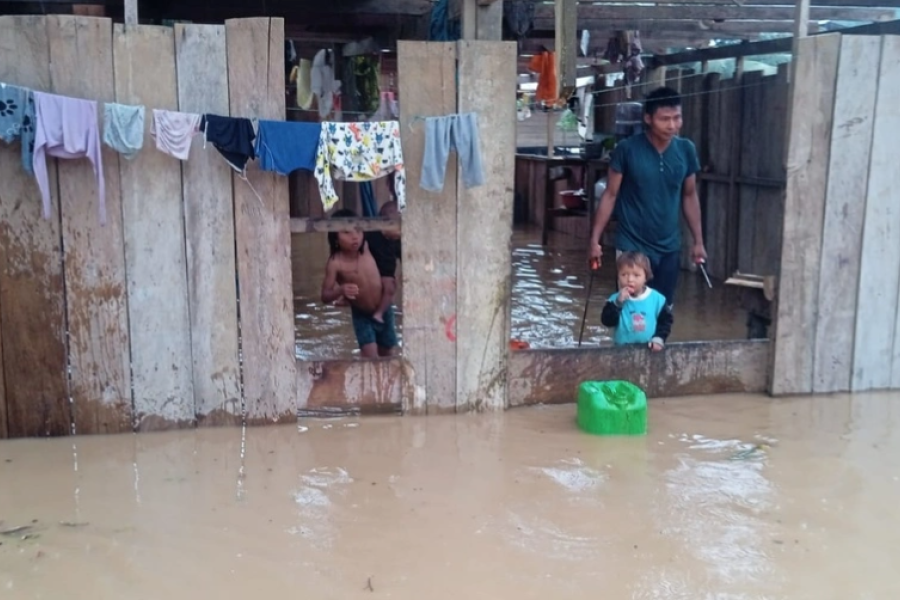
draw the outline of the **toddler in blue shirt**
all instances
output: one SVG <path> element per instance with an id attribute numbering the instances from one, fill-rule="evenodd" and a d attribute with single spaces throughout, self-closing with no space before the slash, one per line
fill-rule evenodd
<path id="1" fill-rule="evenodd" d="M 604 326 L 615 329 L 614 341 L 615 345 L 632 344 L 647 344 L 653 352 L 661 351 L 670 332 L 673 321 L 672 311 L 666 304 L 666 299 L 661 293 L 647 286 L 647 281 L 653 278 L 650 263 L 647 256 L 639 252 L 623 252 L 618 258 L 616 263 L 617 267 L 619 291 L 611 296 L 605 305 L 601 317 Z"/>

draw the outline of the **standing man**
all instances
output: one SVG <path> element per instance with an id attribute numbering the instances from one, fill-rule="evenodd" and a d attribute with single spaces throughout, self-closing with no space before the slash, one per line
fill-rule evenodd
<path id="1" fill-rule="evenodd" d="M 684 213 L 693 237 L 692 259 L 696 262 L 706 261 L 701 224 L 701 215 L 695 175 L 701 170 L 694 143 L 677 135 L 682 127 L 681 98 L 675 90 L 664 87 L 651 92 L 644 100 L 645 131 L 621 141 L 613 151 L 606 190 L 601 197 L 594 221 L 590 244 L 590 257 L 599 261 L 602 254 L 600 238 L 612 215 L 616 215 L 618 223 L 615 244 L 617 252 L 632 251 L 642 252 L 650 258 L 653 275 L 652 287 L 665 296 L 668 309 L 672 310 L 680 268 L 681 237 L 680 232 L 680 213 Z"/>

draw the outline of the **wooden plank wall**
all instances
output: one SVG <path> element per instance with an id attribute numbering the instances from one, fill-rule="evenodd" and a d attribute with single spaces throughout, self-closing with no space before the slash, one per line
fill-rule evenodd
<path id="1" fill-rule="evenodd" d="M 131 350 L 131 366 L 135 426 L 139 431 L 192 425 L 194 421 L 193 380 L 191 353 L 191 330 L 188 300 L 181 171 L 179 163 L 152 147 L 143 150 L 132 160 L 120 159 L 120 179 L 124 228 Z M 173 28 L 149 26 L 126 26 L 118 24 L 114 28 L 114 41 L 116 102 L 129 105 L 142 104 L 165 110 L 178 110 L 174 33 Z M 145 140 L 149 140 L 150 120 L 145 116 Z"/>
<path id="2" fill-rule="evenodd" d="M 897 356 L 900 339 L 900 225 L 900 173 L 890 151 L 900 132 L 900 112 L 895 101 L 900 89 L 900 36 L 871 37 L 830 35 L 802 40 L 797 60 L 790 135 L 789 184 L 785 202 L 784 237 L 771 390 L 776 395 L 900 388 Z"/>
<path id="3" fill-rule="evenodd" d="M 296 419 L 296 388 L 288 184 L 286 178 L 262 170 L 253 162 L 247 165 L 246 180 L 234 174 L 234 207 L 237 250 L 239 312 L 241 320 L 241 348 L 246 419 L 248 423 L 269 423 Z M 283 19 L 256 18 L 230 20 L 225 23 L 231 116 L 283 120 L 285 116 L 283 30 Z"/>
<path id="4" fill-rule="evenodd" d="M 237 424 L 243 420 L 235 252 L 236 239 L 245 261 L 239 270 L 249 322 L 244 323 L 244 359 L 248 365 L 249 423 L 295 419 L 297 402 L 292 309 L 287 182 L 249 170 L 250 181 L 263 198 L 259 201 L 244 181 L 236 181 L 220 155 L 197 139 L 190 160 L 182 163 L 157 151 L 152 137 L 145 135 L 145 147 L 132 162 L 102 146 L 107 223 L 100 222 L 97 183 L 87 160 L 48 160 L 52 201 L 51 219 L 41 219 L 41 200 L 33 177 L 22 170 L 20 144 L 0 146 L 0 334 L 3 345 L 0 357 L 0 437 L 124 432 L 207 424 Z M 0 17 L 0 43 L 23 51 L 0 56 L 0 81 L 97 102 L 100 123 L 104 101 L 147 106 L 145 133 L 149 132 L 152 108 L 283 119 L 283 22 L 278 19 L 237 20 L 225 26 L 115 27 L 109 19 L 67 16 Z M 241 208 L 235 228 L 234 194 Z"/>
<path id="5" fill-rule="evenodd" d="M 182 173 L 188 290 L 191 320 L 192 368 L 195 399 L 194 409 L 198 425 L 232 425 L 240 423 L 243 412 L 238 351 L 238 325 L 233 200 L 231 168 L 214 152 L 204 152 L 202 136 L 194 138 L 190 159 L 182 165 Z M 179 110 L 194 113 L 209 112 L 220 115 L 229 115 L 228 80 L 225 34 L 224 26 L 175 24 L 175 48 L 177 65 Z"/>
<path id="6" fill-rule="evenodd" d="M 3 345 L 0 379 L 4 393 L 0 395 L 0 436 L 64 435 L 70 433 L 72 416 L 68 390 L 65 310 L 56 162 L 53 158 L 47 164 L 54 212 L 50 220 L 41 219 L 41 199 L 34 177 L 23 170 L 20 145 L 0 143 L 0 296 L 0 336 Z M 18 49 L 0 54 L 0 81 L 50 91 L 50 60 L 46 18 L 35 16 L 0 16 L 0 47 Z"/>

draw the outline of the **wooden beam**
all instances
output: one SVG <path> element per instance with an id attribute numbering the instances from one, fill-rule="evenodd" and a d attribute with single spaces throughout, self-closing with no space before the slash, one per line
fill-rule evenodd
<path id="1" fill-rule="evenodd" d="M 370 217 L 366 218 L 355 217 L 351 218 L 290 218 L 290 225 L 291 233 L 307 233 L 338 232 L 356 229 L 366 232 L 371 231 L 378 231 L 394 233 L 401 233 L 401 218 Z"/>
<path id="2" fill-rule="evenodd" d="M 576 0 L 555 0 L 555 41 L 558 78 L 560 97 L 566 98 L 575 91 L 577 66 L 576 62 L 578 42 L 577 27 L 577 10 L 578 6 Z"/>
<path id="3" fill-rule="evenodd" d="M 753 20 L 747 21 L 735 20 L 719 23 L 696 20 L 660 20 L 634 19 L 628 20 L 620 19 L 618 20 L 583 20 L 578 23 L 579 30 L 585 29 L 602 31 L 629 30 L 635 29 L 640 31 L 642 36 L 647 33 L 676 31 L 693 33 L 714 32 L 737 34 L 780 33 L 793 33 L 793 20 L 767 21 L 759 21 Z M 555 30 L 555 24 L 553 19 L 542 19 L 534 21 L 534 33 L 536 37 Z"/>
<path id="4" fill-rule="evenodd" d="M 460 0 L 461 8 L 462 38 L 471 40 L 475 39 L 501 41 L 503 30 L 502 23 L 503 3 L 483 3 L 478 0 Z"/>
<path id="5" fill-rule="evenodd" d="M 138 0 L 124 0 L 124 21 L 126 26 L 135 26 L 139 23 L 138 14 Z"/>
<path id="6" fill-rule="evenodd" d="M 795 6 L 738 6 L 732 5 L 704 6 L 700 5 L 610 6 L 579 4 L 577 10 L 579 23 L 592 20 L 632 20 L 636 19 L 659 20 L 684 20 L 688 19 L 707 20 L 791 20 L 795 18 Z M 810 20 L 882 21 L 895 19 L 896 9 L 818 7 L 810 8 L 809 4 L 811 0 L 806 0 Z M 550 5 L 537 5 L 535 9 L 535 20 L 551 19 L 555 16 L 554 7 Z"/>

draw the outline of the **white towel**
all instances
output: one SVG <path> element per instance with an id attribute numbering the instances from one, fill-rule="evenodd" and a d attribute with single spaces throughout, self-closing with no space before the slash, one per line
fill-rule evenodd
<path id="1" fill-rule="evenodd" d="M 182 160 L 187 160 L 190 150 L 193 137 L 198 133 L 202 115 L 154 109 L 151 130 L 151 134 L 156 141 L 156 146 L 158 150 Z"/>

